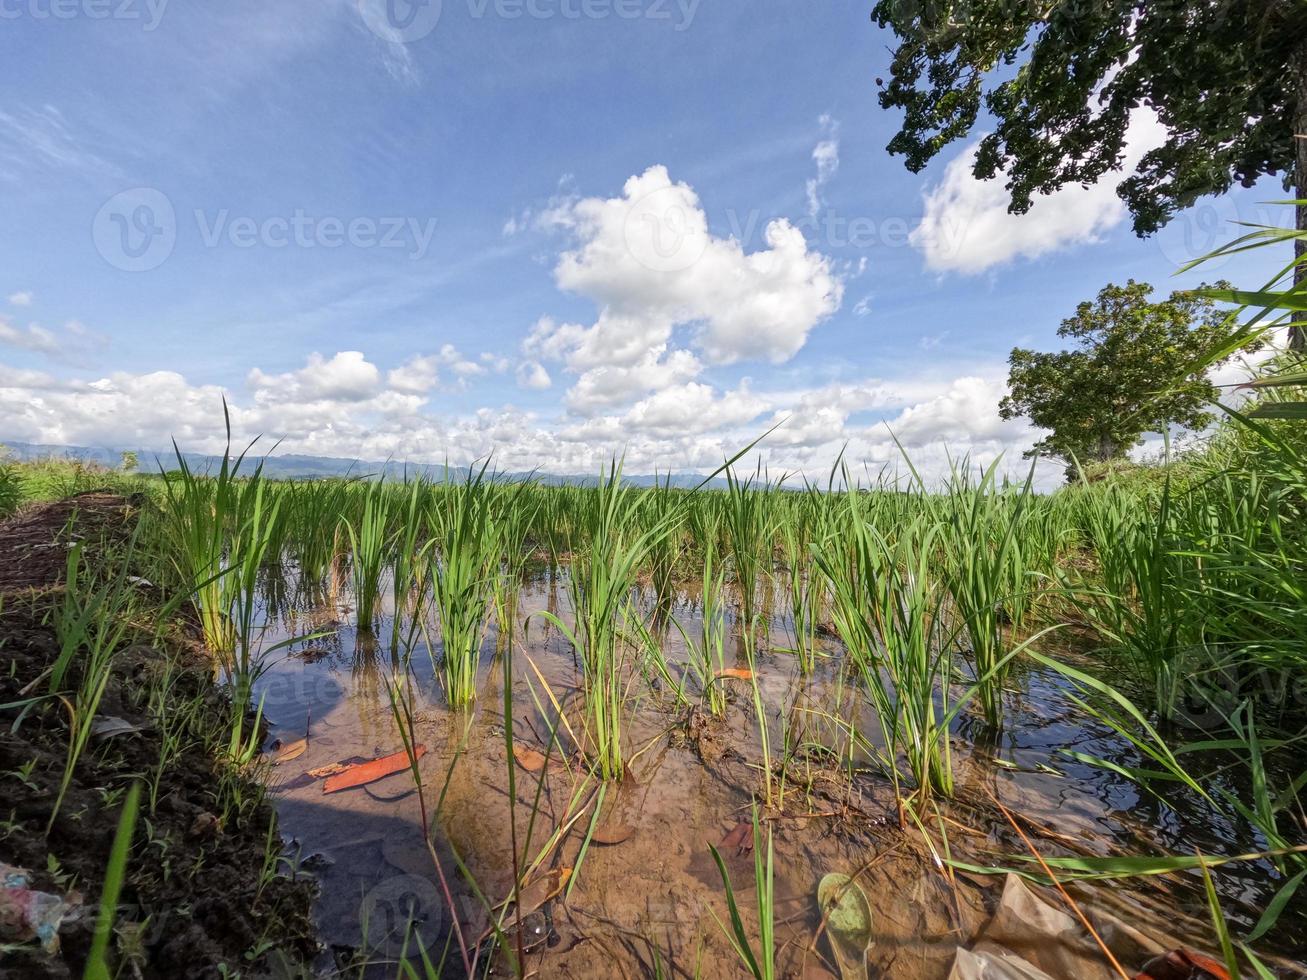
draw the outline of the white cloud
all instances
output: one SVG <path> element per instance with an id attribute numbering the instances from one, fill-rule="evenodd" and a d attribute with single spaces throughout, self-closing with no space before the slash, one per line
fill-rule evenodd
<path id="1" fill-rule="evenodd" d="M 10 294 L 7 298 L 8 303 L 14 306 L 26 307 L 32 304 L 34 297 L 30 291 L 20 291 Z"/>
<path id="2" fill-rule="evenodd" d="M 870 293 L 860 299 L 853 308 L 854 315 L 861 318 L 869 315 L 872 311 L 871 302 L 873 297 Z"/>
<path id="3" fill-rule="evenodd" d="M 6 345 L 33 352 L 54 355 L 60 353 L 62 346 L 57 336 L 51 331 L 34 323 L 25 328 L 20 328 L 13 325 L 4 317 L 0 315 L 0 345 Z"/>
<path id="4" fill-rule="evenodd" d="M 387 373 L 387 383 L 392 388 L 405 393 L 421 395 L 439 387 L 448 387 L 458 390 L 464 390 L 468 378 L 486 374 L 489 369 L 501 370 L 494 355 L 481 354 L 481 363 L 463 356 L 452 344 L 444 344 L 436 354 L 415 355 L 403 364 Z M 450 385 L 443 385 L 440 373 L 442 368 L 447 368 L 457 379 Z"/>
<path id="5" fill-rule="evenodd" d="M 552 380 L 548 372 L 538 361 L 526 361 L 517 366 L 516 375 L 517 383 L 520 387 L 531 390 L 544 390 L 552 386 Z"/>
<path id="6" fill-rule="evenodd" d="M 1024 473 L 1019 454 L 1034 438 L 1026 426 L 996 418 L 1003 366 L 999 363 L 960 378 L 939 375 L 839 383 L 786 390 L 756 390 L 746 381 L 724 392 L 691 376 L 659 383 L 659 390 L 622 409 L 594 407 L 582 419 L 546 419 L 506 404 L 453 415 L 428 409 L 425 394 L 397 386 L 360 352 L 311 355 L 300 369 L 279 374 L 252 369 L 248 391 L 227 391 L 213 384 L 193 384 L 175 372 L 116 373 L 90 380 L 62 380 L 43 372 L 0 367 L 0 440 L 166 450 L 173 435 L 185 450 L 216 452 L 223 447 L 222 396 L 228 399 L 237 443 L 264 434 L 263 447 L 278 443 L 278 451 L 351 458 L 466 463 L 492 453 L 499 469 L 591 474 L 613 455 L 626 454 L 628 472 L 709 472 L 776 422 L 784 422 L 741 466 L 762 462 L 776 475 L 801 473 L 823 482 L 841 450 L 859 473 L 902 464 L 885 418 L 929 479 L 947 472 L 946 442 L 955 455 L 970 451 L 980 461 L 1007 451 L 1010 472 Z M 526 361 L 517 372 L 530 385 L 537 375 Z M 680 350 L 663 359 L 673 365 L 690 354 Z M 627 370 L 668 370 L 656 361 Z"/>
<path id="7" fill-rule="evenodd" d="M 655 387 L 694 377 L 701 370 L 700 356 L 709 363 L 724 364 L 746 359 L 784 362 L 802 347 L 812 329 L 839 308 L 843 286 L 828 257 L 809 251 L 802 233 L 783 219 L 766 227 L 766 248 L 748 254 L 737 240 L 713 237 L 696 193 L 685 183 L 673 183 L 665 167 L 654 166 L 627 181 L 619 198 L 561 198 L 538 219 L 543 226 L 565 229 L 576 243 L 559 257 L 554 273 L 558 286 L 591 299 L 600 307 L 596 321 L 590 326 L 541 319 L 523 346 L 532 358 L 561 361 L 569 371 L 581 375 L 568 402 L 576 407 L 635 400 Z M 688 330 L 695 353 L 672 345 L 680 329 Z M 607 393 L 596 403 L 595 392 Z"/>
<path id="8" fill-rule="evenodd" d="M 1036 196 L 1031 209 L 1024 215 L 1009 214 L 1010 197 L 1002 173 L 990 180 L 979 180 L 971 173 L 980 141 L 970 144 L 946 166 L 942 179 L 924 193 L 924 217 L 910 235 L 910 243 L 924 254 L 927 267 L 937 272 L 957 272 L 974 275 L 1021 258 L 1032 259 L 1049 253 L 1100 240 L 1103 233 L 1121 223 L 1126 216 L 1125 206 L 1116 193 L 1116 186 L 1145 153 L 1164 139 L 1165 130 L 1152 109 L 1139 109 L 1133 117 L 1128 130 L 1121 171 L 1111 171 L 1093 185 L 1068 185 L 1048 195 Z"/>
<path id="9" fill-rule="evenodd" d="M 825 137 L 813 148 L 812 157 L 817 169 L 815 176 L 807 181 L 806 192 L 809 216 L 815 219 L 821 210 L 823 205 L 821 190 L 834 176 L 839 167 L 839 143 L 838 136 L 839 124 L 828 115 L 824 115 L 818 119 Z"/>
<path id="10" fill-rule="evenodd" d="M 906 408 L 896 417 L 886 422 L 890 429 L 907 446 L 922 446 L 934 443 L 951 443 L 958 446 L 990 441 L 1016 442 L 1029 434 L 1030 426 L 1021 419 L 1005 420 L 999 416 L 998 404 L 1006 393 L 1006 383 L 998 377 L 965 376 L 954 380 L 945 391 L 929 399 Z"/>
<path id="11" fill-rule="evenodd" d="M 269 375 L 258 368 L 251 369 L 247 378 L 247 385 L 255 391 L 256 399 L 265 402 L 302 403 L 316 401 L 361 401 L 376 395 L 381 389 L 381 372 L 358 351 L 337 352 L 328 360 L 316 352 L 311 354 L 305 367 L 293 372 Z"/>

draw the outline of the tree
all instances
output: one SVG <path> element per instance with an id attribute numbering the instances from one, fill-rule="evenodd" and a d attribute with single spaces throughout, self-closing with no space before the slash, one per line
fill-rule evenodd
<path id="1" fill-rule="evenodd" d="M 1059 458 L 1068 462 L 1068 479 L 1074 476 L 1075 463 L 1108 462 L 1125 457 L 1146 432 L 1163 432 L 1174 426 L 1200 430 L 1213 419 L 1208 407 L 1218 392 L 1199 364 L 1216 367 L 1234 355 L 1212 358 L 1209 353 L 1219 349 L 1228 332 L 1225 316 L 1211 300 L 1179 291 L 1162 303 L 1149 302 L 1153 287 L 1130 279 L 1125 286 L 1108 284 L 1093 301 L 1080 303 L 1074 315 L 1062 322 L 1057 335 L 1076 342 L 1076 349 L 1051 354 L 1018 348 L 1010 354 L 1009 393 L 999 405 L 1002 418 L 1028 417 L 1038 428 L 1052 430 L 1025 455 Z"/>
<path id="2" fill-rule="evenodd" d="M 901 128 L 887 146 L 916 173 L 949 144 L 969 134 L 982 107 L 995 119 L 995 128 L 981 139 L 973 170 L 978 179 L 1005 178 L 1013 213 L 1026 213 L 1035 197 L 1068 184 L 1087 184 L 1120 167 L 1131 113 L 1143 106 L 1155 110 L 1168 138 L 1145 154 L 1116 190 L 1131 211 L 1137 235 L 1151 234 L 1200 197 L 1226 192 L 1236 182 L 1249 187 L 1262 175 L 1283 173 L 1286 188 L 1296 188 L 1298 229 L 1307 229 L 1307 48 L 1307 1 L 1289 0 L 878 0 L 871 17 L 901 38 L 879 103 L 906 112 Z M 1307 323 L 1292 331 L 1295 347 L 1307 344 Z M 1307 289 L 1307 261 L 1299 267 L 1299 286 Z M 1307 240 L 1297 240 L 1297 255 L 1307 255 Z"/>
<path id="3" fill-rule="evenodd" d="M 138 454 L 134 451 L 126 450 L 121 453 L 121 469 L 127 473 L 135 472 L 138 466 Z"/>

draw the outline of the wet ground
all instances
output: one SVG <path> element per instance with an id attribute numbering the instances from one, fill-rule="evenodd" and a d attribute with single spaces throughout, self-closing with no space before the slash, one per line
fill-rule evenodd
<path id="1" fill-rule="evenodd" d="M 779 975 L 826 976 L 834 970 L 815 901 L 816 882 L 830 870 L 857 876 L 872 906 L 876 940 L 868 961 L 872 976 L 946 977 L 958 946 L 972 941 L 997 902 L 1003 878 L 947 872 L 938 855 L 978 865 L 1009 865 L 1024 849 L 994 800 L 1016 813 L 1042 852 L 1064 854 L 1229 853 L 1263 846 L 1242 827 L 1217 826 L 1180 794 L 1163 804 L 1120 776 L 1067 759 L 1062 748 L 1129 762 L 1132 753 L 1120 737 L 1080 716 L 1058 675 L 1027 669 L 1015 676 L 1005 731 L 991 739 L 974 716 L 959 718 L 951 740 L 958 779 L 956 800 L 927 821 L 927 832 L 901 819 L 889 783 L 860 756 L 848 774 L 845 728 L 850 721 L 865 735 L 874 729 L 842 668 L 838 640 L 821 639 L 825 653 L 812 677 L 799 673 L 784 619 L 775 615 L 757 661 L 776 779 L 764 824 L 773 833 Z M 354 628 L 346 590 L 298 603 L 277 602 L 266 644 L 319 631 L 326 634 L 277 650 L 256 691 L 275 737 L 287 744 L 309 733 L 306 751 L 272 769 L 276 803 L 292 859 L 319 878 L 318 925 L 338 964 L 363 951 L 379 970 L 418 942 L 404 930 L 411 917 L 433 959 L 447 955 L 455 975 L 450 916 L 423 835 L 421 802 L 429 810 L 437 852 L 469 944 L 488 928 L 487 908 L 510 895 L 515 868 L 504 734 L 504 660 L 511 644 L 513 721 L 517 742 L 546 753 L 558 717 L 549 693 L 568 711 L 582 680 L 566 640 L 536 612 L 546 609 L 569 620 L 564 583 L 541 575 L 521 591 L 512 632 L 491 627 L 483 644 L 479 701 L 469 712 L 449 712 L 425 645 L 411 650 L 421 796 L 408 769 L 364 787 L 329 794 L 306 771 L 344 760 L 384 756 L 404 749 L 387 685 L 403 655 L 390 648 L 390 622 L 378 624 L 379 640 Z M 746 922 L 753 931 L 754 859 L 739 827 L 762 788 L 760 735 L 748 682 L 738 682 L 721 721 L 677 704 L 663 679 L 633 675 L 624 742 L 630 760 L 628 778 L 602 791 L 557 759 L 542 771 L 515 766 L 518 867 L 539 862 L 527 880 L 576 865 L 587 829 L 596 833 L 565 893 L 525 918 L 528 959 L 541 976 L 737 976 L 742 970 L 717 920 L 728 922 L 724 887 L 708 845 L 723 852 Z M 1114 913 L 1167 948 L 1182 943 L 1212 947 L 1198 879 L 1181 876 L 1077 889 L 1084 905 Z M 1253 863 L 1220 876 L 1226 913 L 1234 923 L 1251 924 L 1275 889 L 1267 868 Z M 1270 946 L 1284 953 L 1307 943 L 1302 916 L 1291 909 Z M 686 593 L 671 612 L 692 637 L 700 628 L 695 597 Z M 674 670 L 686 655 L 680 633 L 673 628 L 658 634 Z"/>

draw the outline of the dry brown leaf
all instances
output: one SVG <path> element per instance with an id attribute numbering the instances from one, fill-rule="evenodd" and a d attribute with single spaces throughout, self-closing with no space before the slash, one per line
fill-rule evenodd
<path id="1" fill-rule="evenodd" d="M 615 824 L 597 827 L 591 836 L 591 842 L 598 844 L 608 846 L 620 844 L 624 842 L 634 835 L 635 828 L 628 825 Z"/>
<path id="2" fill-rule="evenodd" d="M 739 821 L 723 838 L 720 844 L 721 849 L 734 849 L 738 856 L 752 852 L 754 842 L 752 822 L 747 821 Z"/>
<path id="3" fill-rule="evenodd" d="M 512 747 L 513 755 L 517 762 L 522 768 L 531 773 L 537 773 L 544 769 L 547 763 L 547 757 L 538 751 L 524 744 L 515 742 Z"/>
<path id="4" fill-rule="evenodd" d="M 350 767 L 326 779 L 323 788 L 324 794 L 352 788 L 372 782 L 409 768 L 410 760 L 406 751 L 401 751 Z M 419 759 L 424 756 L 427 750 L 422 744 L 414 748 L 414 755 Z"/>
<path id="5" fill-rule="evenodd" d="M 535 878 L 520 889 L 518 899 L 520 914 L 524 917 L 538 910 L 562 892 L 572 874 L 572 868 L 555 868 Z M 503 905 L 511 907 L 512 901 L 511 896 Z M 514 910 L 513 915 L 518 914 Z"/>
<path id="6" fill-rule="evenodd" d="M 369 757 L 361 756 L 355 756 L 308 770 L 305 774 L 315 779 L 320 779 L 343 772 L 356 765 L 370 761 Z"/>
<path id="7" fill-rule="evenodd" d="M 308 738 L 300 738 L 284 744 L 277 742 L 273 747 L 277 753 L 274 759 L 274 765 L 279 765 L 300 757 L 306 752 L 308 744 Z"/>

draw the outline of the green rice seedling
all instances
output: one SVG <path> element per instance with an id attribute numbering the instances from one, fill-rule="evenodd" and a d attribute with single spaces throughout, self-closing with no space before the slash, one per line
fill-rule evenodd
<path id="1" fill-rule="evenodd" d="M 493 484 L 492 520 L 497 528 L 501 553 L 499 573 L 495 578 L 494 595 L 496 618 L 500 634 L 511 644 L 516 626 L 519 594 L 531 556 L 530 538 L 540 533 L 535 527 L 541 513 L 545 498 L 540 492 L 542 488 L 530 481 L 522 481 L 510 487 Z"/>
<path id="2" fill-rule="evenodd" d="M 475 700 L 481 644 L 484 638 L 501 554 L 500 526 L 494 521 L 490 506 L 490 496 L 484 466 L 478 471 L 470 471 L 462 483 L 447 480 L 428 520 L 433 527 L 436 547 L 431 551 L 429 575 L 434 607 L 439 617 L 443 655 L 440 666 L 447 698 L 452 707 L 463 707 Z"/>
<path id="3" fill-rule="evenodd" d="M 1025 569 L 1017 530 L 1030 494 L 1034 473 L 1033 464 L 1025 482 L 1014 498 L 995 489 L 995 473 L 1002 459 L 996 459 L 982 474 L 977 485 L 971 486 L 969 461 L 954 466 L 945 501 L 946 521 L 943 542 L 945 576 L 954 611 L 966 636 L 984 718 L 991 728 L 1000 728 L 1003 720 L 1003 695 L 1011 661 L 1006 658 L 1005 625 L 1012 621 L 1011 608 L 1025 588 Z"/>
<path id="4" fill-rule="evenodd" d="M 351 572 L 355 596 L 356 619 L 360 630 L 370 631 L 375 623 L 386 559 L 392 541 L 389 487 L 380 479 L 365 485 L 361 514 L 355 522 L 345 518 L 351 557 Z"/>
<path id="5" fill-rule="evenodd" d="M 723 573 L 714 566 L 713 552 L 709 550 L 704 553 L 702 574 L 701 625 L 699 640 L 691 645 L 691 663 L 699 678 L 700 686 L 713 717 L 720 718 L 724 716 L 726 708 L 725 690 L 721 672 L 726 669 L 726 612 L 723 601 L 724 583 Z"/>
<path id="6" fill-rule="evenodd" d="M 294 641 L 288 639 L 266 649 L 262 640 L 269 623 L 261 614 L 262 572 L 271 555 L 270 530 L 276 526 L 279 501 L 274 499 L 269 506 L 265 481 L 256 476 L 242 486 L 238 499 L 238 511 L 242 516 L 242 523 L 231 539 L 225 584 L 230 604 L 229 624 L 234 641 L 232 651 L 219 654 L 231 695 L 232 718 L 229 754 L 235 760 L 248 761 L 258 752 L 259 722 L 247 726 L 246 712 L 257 680 L 266 671 L 268 655 Z"/>
<path id="7" fill-rule="evenodd" d="M 347 480 L 304 480 L 290 485 L 287 511 L 290 516 L 290 549 L 298 566 L 302 582 L 316 584 L 324 579 L 339 549 L 338 531 L 350 484 Z"/>
<path id="8" fill-rule="evenodd" d="M 1091 535 L 1103 574 L 1103 589 L 1075 592 L 1081 608 L 1122 658 L 1123 664 L 1153 696 L 1153 705 L 1162 719 L 1173 719 L 1188 681 L 1188 674 L 1195 666 L 1194 654 L 1205 647 L 1197 631 L 1203 624 L 1194 617 L 1190 601 L 1202 590 L 1195 578 L 1197 567 L 1180 552 L 1174 533 L 1172 488 L 1168 474 L 1155 511 L 1120 493 L 1105 497 L 1090 511 Z"/>
<path id="9" fill-rule="evenodd" d="M 675 518 L 683 504 L 678 498 L 681 494 L 671 487 L 670 474 L 660 483 L 655 480 L 655 485 L 643 495 L 644 513 L 640 516 L 647 525 L 664 528 L 662 532 L 654 537 L 649 547 L 649 563 L 654 594 L 660 610 L 665 615 L 673 598 L 673 587 L 676 563 L 680 555 L 683 533 L 682 524 Z"/>
<path id="10" fill-rule="evenodd" d="M 755 949 L 742 919 L 728 870 L 723 859 L 714 845 L 708 845 L 720 873 L 725 890 L 730 920 L 730 928 L 713 915 L 741 962 L 755 980 L 774 980 L 776 975 L 775 948 L 774 854 L 771 827 L 766 831 L 765 848 L 756 802 L 752 809 L 756 907 L 759 936 L 758 945 Z"/>
<path id="11" fill-rule="evenodd" d="M 6 518 L 15 512 L 24 498 L 24 493 L 21 477 L 17 467 L 7 464 L 0 463 L 0 519 Z"/>
<path id="12" fill-rule="evenodd" d="M 55 666 L 59 682 L 50 692 L 63 703 L 68 719 L 68 737 L 64 767 L 57 796 L 46 827 L 47 836 L 53 827 L 73 778 L 76 766 L 89 743 L 95 716 L 111 676 L 114 656 L 123 645 L 130 629 L 130 616 L 135 604 L 135 590 L 127 578 L 136 541 L 134 537 L 127 553 L 114 574 L 95 584 L 89 583 L 78 575 L 82 544 L 74 543 L 68 559 L 69 578 L 65 586 L 65 599 L 55 612 L 56 635 L 60 637 L 61 652 Z M 68 649 L 79 655 L 80 674 L 75 689 L 67 692 Z"/>
<path id="13" fill-rule="evenodd" d="M 728 533 L 729 544 L 736 582 L 740 592 L 741 616 L 744 628 L 749 631 L 756 626 L 758 585 L 762 572 L 770 566 L 773 537 L 775 529 L 770 506 L 770 487 L 763 481 L 761 487 L 754 488 L 754 481 L 760 474 L 740 480 L 729 465 L 725 470 L 728 486 L 724 526 Z"/>
<path id="14" fill-rule="evenodd" d="M 94 933 L 83 976 L 84 980 L 110 980 L 115 974 L 110 970 L 107 959 L 109 945 L 117 915 L 118 900 L 126 877 L 126 869 L 139 810 L 140 784 L 133 783 L 126 795 L 111 849 L 101 892 L 99 913 L 96 919 Z"/>
<path id="15" fill-rule="evenodd" d="M 761 769 L 764 786 L 764 794 L 767 807 L 771 808 L 775 800 L 774 790 L 775 776 L 772 760 L 771 744 L 766 705 L 762 696 L 761 683 L 759 676 L 757 651 L 752 631 L 746 630 L 742 635 L 742 641 L 748 665 L 750 691 L 755 718 L 759 733 L 759 741 L 761 753 Z"/>
<path id="16" fill-rule="evenodd" d="M 420 540 L 424 522 L 423 506 L 427 488 L 422 478 L 414 478 L 406 484 L 406 498 L 394 544 L 394 556 L 391 577 L 392 602 L 391 651 L 393 656 L 398 656 L 402 640 L 401 635 L 407 625 L 407 634 L 402 645 L 405 650 L 411 650 L 423 618 L 427 571 L 426 552 L 435 542 Z"/>
<path id="17" fill-rule="evenodd" d="M 582 553 L 573 560 L 568 586 L 575 618 L 572 627 L 547 610 L 537 614 L 552 622 L 568 640 L 584 666 L 584 684 L 588 734 L 594 751 L 594 763 L 603 780 L 620 779 L 623 773 L 622 720 L 627 684 L 627 644 L 622 641 L 623 623 L 634 615 L 632 597 L 638 571 L 654 539 L 667 531 L 665 523 L 681 519 L 679 514 L 642 530 L 637 527 L 638 498 L 622 480 L 620 466 L 615 460 L 595 487 L 586 489 L 586 506 L 581 515 L 581 530 L 586 542 Z"/>
<path id="18" fill-rule="evenodd" d="M 817 578 L 809 573 L 808 549 L 804 542 L 804 534 L 793 525 L 786 523 L 782 528 L 781 537 L 784 549 L 786 566 L 784 581 L 789 602 L 791 632 L 793 640 L 793 652 L 804 676 L 811 674 L 816 669 L 816 606 Z"/>
<path id="19" fill-rule="evenodd" d="M 924 798 L 937 791 L 949 796 L 953 784 L 946 731 L 942 731 L 935 698 L 941 675 L 948 677 L 947 646 L 938 642 L 938 599 L 932 594 L 924 565 L 934 531 L 919 518 L 894 548 L 865 518 L 860 494 L 848 493 L 848 537 L 838 536 L 818 552 L 818 563 L 831 584 L 833 616 L 839 633 L 863 679 L 889 755 L 885 761 L 900 797 L 897 755 L 904 754 L 917 792 Z"/>

